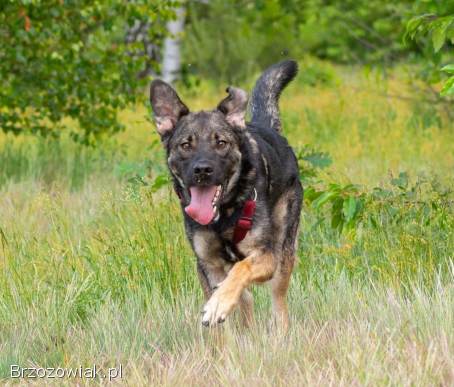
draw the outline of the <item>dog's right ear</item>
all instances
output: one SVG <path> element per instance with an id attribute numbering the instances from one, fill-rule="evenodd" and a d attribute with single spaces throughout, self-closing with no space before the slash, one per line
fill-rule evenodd
<path id="1" fill-rule="evenodd" d="M 150 101 L 154 114 L 157 131 L 162 136 L 171 132 L 175 127 L 179 119 L 183 116 L 189 113 L 189 109 L 186 106 L 180 99 L 174 89 L 166 83 L 160 80 L 155 80 L 151 83 L 150 90 Z"/>

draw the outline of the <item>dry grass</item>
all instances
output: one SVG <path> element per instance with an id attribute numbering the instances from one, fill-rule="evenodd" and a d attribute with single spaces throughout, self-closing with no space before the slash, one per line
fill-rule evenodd
<path id="1" fill-rule="evenodd" d="M 374 229 L 365 224 L 359 233 L 340 235 L 318 224 L 312 211 L 304 209 L 299 252 L 300 262 L 293 277 L 290 295 L 292 326 L 289 335 L 283 338 L 267 327 L 270 307 L 267 287 L 254 288 L 257 325 L 245 332 L 233 318 L 219 332 L 202 329 L 199 312 L 203 302 L 195 274 L 194 258 L 185 239 L 177 201 L 168 187 L 152 194 L 149 188 L 126 180 L 143 166 L 143 160 L 151 160 L 151 175 L 163 170 L 163 156 L 150 123 L 145 119 L 146 109 L 140 108 L 120 113 L 129 130 L 97 149 L 83 149 L 71 143 L 0 136 L 0 270 L 0 374 L 6 384 L 15 382 L 9 378 L 10 365 L 51 367 L 112 366 L 123 364 L 124 372 L 120 385 L 272 385 L 453 385 L 454 381 L 454 215 L 444 220 L 445 229 L 424 224 L 419 218 L 385 229 Z M 431 107 L 417 108 L 407 101 L 383 98 L 374 82 L 357 73 L 330 87 L 309 88 L 297 82 L 282 99 L 286 131 L 293 145 L 312 144 L 330 153 L 335 163 L 320 176 L 324 179 L 378 185 L 403 169 L 413 177 L 422 172 L 440 175 L 442 181 L 451 175 L 454 165 L 454 130 L 445 120 L 439 125 L 426 121 Z M 196 100 L 190 92 L 183 92 L 193 108 L 213 107 L 224 93 L 203 86 Z M 89 383 L 88 379 L 47 380 L 46 383 L 75 385 Z M 386 91 L 393 94 L 405 86 L 394 79 Z M 21 382 L 43 384 L 43 380 L 28 380 Z"/>

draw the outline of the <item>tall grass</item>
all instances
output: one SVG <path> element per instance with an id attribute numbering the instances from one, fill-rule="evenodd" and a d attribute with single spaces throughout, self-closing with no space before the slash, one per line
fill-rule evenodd
<path id="1" fill-rule="evenodd" d="M 143 107 L 121 113 L 129 130 L 95 148 L 83 148 L 65 139 L 61 141 L 3 136 L 0 140 L 0 376 L 9 383 L 10 364 L 63 367 L 124 365 L 123 383 L 130 385 L 251 385 L 451 385 L 454 381 L 454 263 L 454 216 L 451 208 L 443 219 L 428 223 L 418 215 L 397 223 L 385 220 L 377 226 L 364 222 L 356 232 L 338 234 L 309 207 L 303 210 L 297 266 L 290 291 L 291 331 L 287 337 L 279 338 L 268 329 L 270 303 L 266 286 L 254 288 L 257 325 L 245 332 L 234 318 L 226 323 L 221 344 L 214 335 L 201 327 L 199 315 L 204 300 L 195 275 L 195 260 L 185 238 L 178 202 L 168 186 L 156 192 L 140 182 L 164 171 L 164 156 Z M 418 174 L 438 175 L 440 184 L 447 189 L 454 165 L 454 127 L 442 117 L 432 122 L 422 119 L 429 107 L 416 109 L 410 101 L 385 98 L 374 82 L 359 73 L 340 75 L 338 81 L 330 85 L 309 87 L 300 80 L 281 99 L 286 133 L 295 147 L 308 143 L 330 153 L 335 163 L 320 173 L 320 180 L 361 183 L 368 187 L 382 185 L 403 169 L 414 179 Z M 223 91 L 202 86 L 195 100 L 190 91 L 184 92 L 192 108 L 215 107 Z M 392 79 L 387 94 L 404 85 Z M 55 383 L 77 384 L 88 380 L 68 379 Z"/>

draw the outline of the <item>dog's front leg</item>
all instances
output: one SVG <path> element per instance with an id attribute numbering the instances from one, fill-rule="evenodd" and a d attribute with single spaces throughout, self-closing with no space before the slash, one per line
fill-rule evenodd
<path id="1" fill-rule="evenodd" d="M 276 260 L 271 252 L 266 251 L 252 254 L 241 261 L 234 264 L 227 276 L 219 285 L 206 304 L 203 310 L 202 324 L 208 326 L 223 322 L 227 316 L 237 304 L 243 291 L 252 283 L 268 281 L 273 275 L 276 268 Z"/>

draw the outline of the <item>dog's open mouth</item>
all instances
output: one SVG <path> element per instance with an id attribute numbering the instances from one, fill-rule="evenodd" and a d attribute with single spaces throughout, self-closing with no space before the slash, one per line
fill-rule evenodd
<path id="1" fill-rule="evenodd" d="M 185 209 L 185 212 L 193 219 L 201 225 L 206 225 L 217 219 L 219 215 L 219 210 L 218 205 L 220 201 L 222 193 L 222 185 L 216 186 L 196 186 L 190 187 L 191 200 L 189 204 Z"/>

